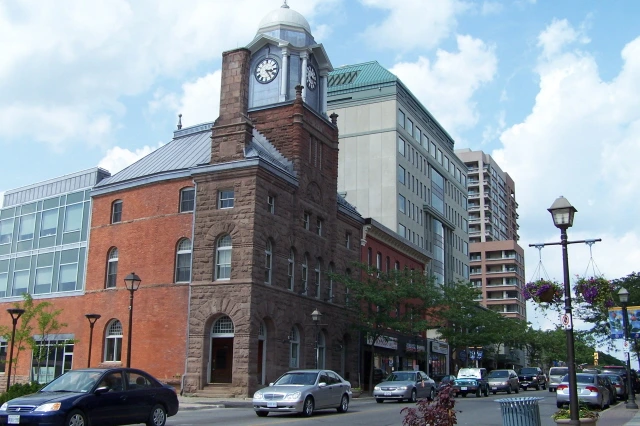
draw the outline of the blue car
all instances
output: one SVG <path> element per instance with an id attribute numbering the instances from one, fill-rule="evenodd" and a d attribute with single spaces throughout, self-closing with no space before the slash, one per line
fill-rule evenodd
<path id="1" fill-rule="evenodd" d="M 177 414 L 179 405 L 177 396 L 173 387 L 161 383 L 147 373 L 138 369 L 124 368 L 96 369 L 87 369 L 71 370 L 55 379 L 38 392 L 10 400 L 0 407 L 0 425 L 77 426 L 121 425 L 143 423 L 149 426 L 164 426 L 167 417 Z"/>

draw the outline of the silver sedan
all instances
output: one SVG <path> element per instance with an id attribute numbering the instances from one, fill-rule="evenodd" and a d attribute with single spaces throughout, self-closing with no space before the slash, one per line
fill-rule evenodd
<path id="1" fill-rule="evenodd" d="M 609 406 L 609 391 L 597 374 L 587 373 L 577 373 L 576 378 L 578 401 L 589 405 L 603 409 Z M 557 407 L 561 408 L 570 401 L 569 394 L 569 375 L 565 375 L 561 383 L 557 385 L 557 390 L 556 394 L 557 400 Z"/>
<path id="2" fill-rule="evenodd" d="M 347 412 L 352 394 L 350 383 L 331 370 L 294 370 L 286 373 L 268 386 L 256 392 L 253 397 L 253 407 L 258 416 L 263 417 L 271 413 L 283 413 L 292 412 L 301 413 L 306 416 L 311 416 L 315 410 L 333 408 L 342 413 Z"/>
<path id="3" fill-rule="evenodd" d="M 387 399 L 401 401 L 406 399 L 411 402 L 415 402 L 419 398 L 425 398 L 433 399 L 435 395 L 435 382 L 425 373 L 421 371 L 398 371 L 391 374 L 383 381 L 375 386 L 373 395 L 377 402 L 380 403 Z"/>

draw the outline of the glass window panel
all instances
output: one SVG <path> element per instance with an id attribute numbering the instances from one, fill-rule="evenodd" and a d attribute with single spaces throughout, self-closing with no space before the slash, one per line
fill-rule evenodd
<path id="1" fill-rule="evenodd" d="M 9 262 L 9 260 L 7 259 L 5 260 L 0 260 L 0 272 L 8 272 Z"/>
<path id="2" fill-rule="evenodd" d="M 58 209 L 53 209 L 42 212 L 42 216 L 40 230 L 40 236 L 42 237 L 46 236 L 55 235 L 58 221 Z"/>
<path id="3" fill-rule="evenodd" d="M 53 198 L 44 200 L 43 205 L 43 209 L 47 210 L 48 209 L 54 208 L 59 206 L 59 198 L 57 197 Z"/>
<path id="4" fill-rule="evenodd" d="M 402 127 L 404 128 L 405 126 L 405 115 L 403 111 L 399 110 L 398 111 L 398 124 Z"/>
<path id="5" fill-rule="evenodd" d="M 0 221 L 0 244 L 7 244 L 11 242 L 12 238 L 14 220 L 13 218 L 7 219 Z"/>
<path id="6" fill-rule="evenodd" d="M 31 261 L 31 257 L 29 256 L 24 256 L 22 257 L 16 258 L 15 262 L 15 266 L 14 269 L 17 270 L 25 270 L 30 268 Z"/>
<path id="7" fill-rule="evenodd" d="M 37 203 L 30 203 L 32 204 L 27 204 L 22 206 L 22 209 L 21 214 L 25 214 L 32 213 L 36 212 L 37 207 Z"/>
<path id="8" fill-rule="evenodd" d="M 77 231 L 81 230 L 82 222 L 83 204 L 76 204 L 67 206 L 65 210 L 65 214 L 64 231 L 67 232 L 73 231 Z"/>
<path id="9" fill-rule="evenodd" d="M 413 124 L 412 120 L 408 119 L 407 118 L 406 124 L 407 124 L 406 128 L 407 132 L 411 135 L 413 134 Z"/>
<path id="10" fill-rule="evenodd" d="M 181 195 L 180 206 L 180 212 L 190 212 L 194 210 L 195 202 L 195 192 L 194 188 L 186 188 L 181 191 L 180 197 Z"/>
<path id="11" fill-rule="evenodd" d="M 60 268 L 58 291 L 71 291 L 76 289 L 77 275 L 77 262 L 71 264 L 61 265 Z"/>
<path id="12" fill-rule="evenodd" d="M 78 249 L 70 249 L 68 250 L 63 250 L 61 253 L 61 264 L 77 262 L 78 258 Z"/>
<path id="13" fill-rule="evenodd" d="M 85 192 L 82 191 L 73 193 L 67 195 L 67 198 L 66 203 L 69 204 L 77 203 L 84 200 L 84 193 Z"/>
<path id="14" fill-rule="evenodd" d="M 401 154 L 399 155 L 405 156 L 405 142 L 402 138 L 398 138 L 398 152 Z"/>
<path id="15" fill-rule="evenodd" d="M 7 291 L 8 277 L 8 273 L 4 272 L 0 274 L 0 297 L 5 297 L 7 296 L 6 291 Z"/>
<path id="16" fill-rule="evenodd" d="M 34 292 L 35 294 L 50 293 L 51 290 L 53 267 L 45 267 L 43 268 L 38 268 L 36 271 L 36 276 Z"/>
<path id="17" fill-rule="evenodd" d="M 52 252 L 48 253 L 42 253 L 38 255 L 37 262 L 37 267 L 51 266 L 53 263 L 54 254 L 55 253 Z"/>
<path id="18" fill-rule="evenodd" d="M 397 175 L 398 180 L 401 184 L 405 184 L 405 170 L 402 166 L 398 166 L 397 173 L 398 177 Z"/>
<path id="19" fill-rule="evenodd" d="M 232 190 L 223 190 L 219 192 L 219 208 L 221 209 L 228 208 L 232 208 L 234 205 L 234 191 Z"/>
<path id="20" fill-rule="evenodd" d="M 20 271 L 15 271 L 13 279 L 13 286 L 12 295 L 17 296 L 26 293 L 28 289 L 29 281 L 29 270 L 24 270 Z"/>
<path id="21" fill-rule="evenodd" d="M 15 208 L 13 207 L 11 208 L 4 209 L 0 211 L 0 219 L 12 218 L 15 214 Z"/>
<path id="22" fill-rule="evenodd" d="M 20 227 L 19 232 L 18 241 L 33 239 L 35 226 L 35 214 L 29 214 L 31 215 L 22 216 L 20 219 Z"/>

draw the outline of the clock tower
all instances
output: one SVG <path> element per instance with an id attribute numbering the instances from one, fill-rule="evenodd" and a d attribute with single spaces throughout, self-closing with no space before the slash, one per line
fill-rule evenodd
<path id="1" fill-rule="evenodd" d="M 322 115 L 326 114 L 327 75 L 333 68 L 322 45 L 315 42 L 308 22 L 301 14 L 291 9 L 285 2 L 281 7 L 268 13 L 261 21 L 254 40 L 246 46 L 250 51 L 250 65 L 251 77 L 249 83 L 248 108 L 258 108 L 293 100 L 295 96 L 295 86 L 303 85 L 302 94 L 303 102 Z"/>

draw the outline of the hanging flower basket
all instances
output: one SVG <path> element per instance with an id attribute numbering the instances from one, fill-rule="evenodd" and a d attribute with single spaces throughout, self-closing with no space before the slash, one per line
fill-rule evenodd
<path id="1" fill-rule="evenodd" d="M 522 293 L 525 300 L 531 300 L 540 304 L 553 305 L 561 305 L 563 294 L 563 289 L 561 285 L 555 281 L 541 279 L 537 280 L 526 284 Z"/>
<path id="2" fill-rule="evenodd" d="M 610 281 L 600 275 L 599 277 L 579 278 L 574 287 L 574 291 L 580 300 L 596 307 L 609 308 L 614 306 L 613 294 L 615 290 L 615 288 Z"/>

